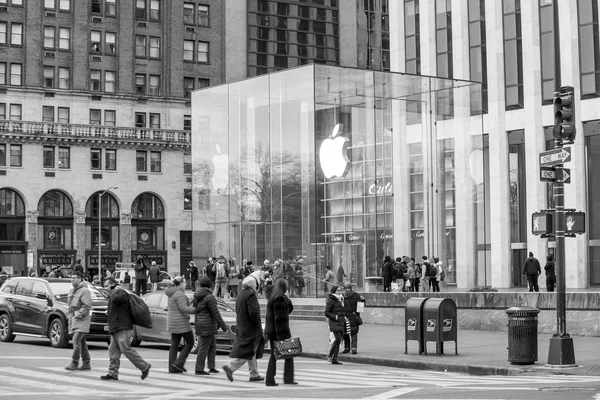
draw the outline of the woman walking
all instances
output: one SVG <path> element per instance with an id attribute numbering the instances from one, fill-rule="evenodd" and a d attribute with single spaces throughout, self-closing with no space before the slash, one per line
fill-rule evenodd
<path id="1" fill-rule="evenodd" d="M 325 315 L 328 319 L 330 332 L 332 332 L 335 338 L 328 354 L 327 360 L 332 364 L 342 365 L 343 364 L 337 360 L 341 341 L 345 326 L 345 312 L 343 302 L 342 288 L 338 286 L 333 286 L 331 289 L 326 302 Z"/>
<path id="2" fill-rule="evenodd" d="M 264 333 L 265 339 L 270 341 L 271 355 L 269 359 L 266 375 L 265 386 L 279 386 L 275 381 L 276 369 L 275 347 L 274 341 L 292 338 L 289 325 L 289 315 L 293 310 L 293 306 L 291 301 L 285 294 L 288 288 L 287 284 L 285 279 L 277 279 L 272 286 L 268 288 L 267 295 L 268 302 L 267 303 L 265 328 Z M 298 383 L 294 381 L 294 367 L 293 358 L 287 358 L 284 362 L 284 384 L 289 384 L 294 385 Z"/>
<path id="3" fill-rule="evenodd" d="M 359 331 L 359 327 L 362 323 L 361 315 L 357 311 L 357 303 L 365 301 L 364 297 L 353 291 L 352 285 L 349 283 L 344 284 L 344 298 L 343 302 L 344 304 L 346 317 L 350 324 L 350 334 L 343 334 L 344 345 L 344 349 L 343 353 L 347 353 L 352 352 L 352 354 L 357 354 L 357 336 Z"/>
<path id="4" fill-rule="evenodd" d="M 195 308 L 189 305 L 189 300 L 185 294 L 185 280 L 183 276 L 178 276 L 173 279 L 173 286 L 170 286 L 164 291 L 168 298 L 167 328 L 171 335 L 171 343 L 169 353 L 169 361 L 168 368 L 170 373 L 176 373 L 187 372 L 184 366 L 186 360 L 194 345 L 194 336 L 189 321 L 189 314 L 195 313 Z M 179 358 L 177 355 L 182 338 L 184 339 L 185 344 L 179 354 Z"/>
<path id="5" fill-rule="evenodd" d="M 216 300 L 210 289 L 212 285 L 211 280 L 207 277 L 202 277 L 199 282 L 199 289 L 195 292 L 193 303 L 195 307 L 195 327 L 198 338 L 198 348 L 195 367 L 195 375 L 209 375 L 209 373 L 218 373 L 219 371 L 215 368 L 216 348 L 216 336 L 219 326 L 225 333 L 228 329 L 228 327 L 222 318 L 218 309 Z M 204 366 L 208 356 L 208 362 L 209 372 L 204 371 Z"/>
<path id="6" fill-rule="evenodd" d="M 382 266 L 382 272 L 381 272 L 383 279 L 383 292 L 391 292 L 391 287 L 392 279 L 394 275 L 394 264 L 391 259 L 390 255 L 385 255 L 384 262 Z"/>

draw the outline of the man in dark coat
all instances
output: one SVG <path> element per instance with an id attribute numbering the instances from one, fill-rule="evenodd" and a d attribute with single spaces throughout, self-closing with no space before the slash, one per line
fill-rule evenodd
<path id="1" fill-rule="evenodd" d="M 242 285 L 242 289 L 236 299 L 236 336 L 229 356 L 231 359 L 223 368 L 229 381 L 233 381 L 233 373 L 247 362 L 250 373 L 249 381 L 253 382 L 258 381 L 263 381 L 264 377 L 260 376 L 258 370 L 257 358 L 262 358 L 264 345 L 259 303 L 255 292 L 258 286 L 258 281 L 254 276 L 250 275 L 243 280 Z"/>
<path id="2" fill-rule="evenodd" d="M 204 269 L 204 275 L 208 277 L 214 285 L 216 278 L 216 271 L 213 270 L 214 262 L 212 257 L 210 258 L 209 258 L 206 266 Z"/>
<path id="3" fill-rule="evenodd" d="M 529 291 L 532 292 L 534 291 L 539 293 L 538 278 L 541 273 L 541 267 L 539 262 L 534 256 L 532 252 L 529 252 L 529 256 L 526 260 L 524 266 L 523 275 L 527 276 Z"/>
<path id="4" fill-rule="evenodd" d="M 394 275 L 394 264 L 391 259 L 390 255 L 385 255 L 384 262 L 382 267 L 383 287 L 383 292 L 391 292 L 391 285 L 392 279 Z"/>
<path id="5" fill-rule="evenodd" d="M 135 267 L 135 280 L 136 288 L 135 286 L 136 293 L 139 297 L 141 291 L 144 296 L 146 294 L 147 276 L 147 272 L 148 268 L 146 263 L 140 255 L 137 259 Z"/>
<path id="6" fill-rule="evenodd" d="M 155 261 L 152 261 L 149 273 L 150 282 L 152 283 L 152 291 L 154 291 L 158 290 L 158 283 L 160 280 L 160 271 Z"/>
<path id="7" fill-rule="evenodd" d="M 198 281 L 199 275 L 198 269 L 194 261 L 190 261 L 188 270 L 189 272 L 191 283 L 191 288 L 195 293 L 196 287 L 196 282 Z"/>
<path id="8" fill-rule="evenodd" d="M 547 262 L 544 268 L 545 269 L 546 277 L 546 283 L 547 291 L 550 292 L 554 292 L 554 288 L 556 283 L 556 281 L 555 262 L 553 260 L 553 256 L 548 254 L 547 258 Z"/>

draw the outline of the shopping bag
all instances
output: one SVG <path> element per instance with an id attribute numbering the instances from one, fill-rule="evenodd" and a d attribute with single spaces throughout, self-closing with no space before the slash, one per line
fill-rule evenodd
<path id="1" fill-rule="evenodd" d="M 357 302 L 357 307 L 356 311 L 357 313 L 361 313 L 364 312 L 365 308 L 365 303 L 364 301 L 361 301 Z"/>
<path id="2" fill-rule="evenodd" d="M 391 285 L 391 290 L 394 291 L 398 291 L 399 287 L 398 288 L 398 283 L 394 282 L 392 282 Z"/>

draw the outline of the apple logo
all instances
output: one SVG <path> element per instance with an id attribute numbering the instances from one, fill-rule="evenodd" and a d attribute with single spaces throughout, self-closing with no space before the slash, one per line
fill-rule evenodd
<path id="1" fill-rule="evenodd" d="M 219 144 L 216 144 L 216 155 L 214 155 L 212 159 L 214 168 L 212 179 L 212 189 L 216 191 L 217 190 L 225 190 L 228 185 L 228 154 L 222 154 Z"/>
<path id="2" fill-rule="evenodd" d="M 337 136 L 341 128 L 340 124 L 337 124 L 333 129 L 330 138 L 326 138 L 321 144 L 319 151 L 320 164 L 325 177 L 328 179 L 335 177 L 344 177 L 349 168 L 350 162 L 347 155 L 347 148 L 349 143 L 349 139 L 343 136 Z"/>

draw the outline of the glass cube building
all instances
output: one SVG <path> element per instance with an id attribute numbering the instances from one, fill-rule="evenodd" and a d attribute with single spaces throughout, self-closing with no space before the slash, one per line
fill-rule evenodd
<path id="1" fill-rule="evenodd" d="M 320 281 L 329 265 L 340 282 L 351 282 L 360 290 L 366 289 L 369 277 L 380 276 L 383 257 L 414 257 L 418 263 L 422 256 L 439 257 L 445 267 L 447 284 L 467 288 L 477 284 L 490 272 L 488 210 L 486 203 L 487 152 L 484 142 L 480 84 L 469 81 L 318 65 L 309 65 L 196 91 L 192 94 L 193 228 L 194 259 L 222 255 L 262 265 L 264 259 L 302 261 L 308 296 L 324 295 Z"/>

